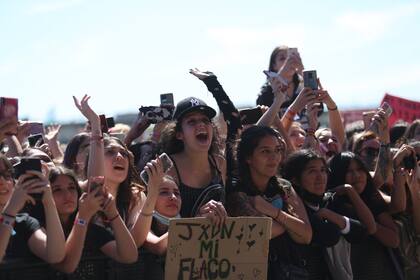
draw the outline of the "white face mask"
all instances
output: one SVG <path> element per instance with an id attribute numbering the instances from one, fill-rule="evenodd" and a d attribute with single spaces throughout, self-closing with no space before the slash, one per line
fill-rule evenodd
<path id="1" fill-rule="evenodd" d="M 178 214 L 177 216 L 173 217 L 167 217 L 163 215 L 156 211 L 153 212 L 153 217 L 155 218 L 162 224 L 169 226 L 169 220 L 172 219 L 176 218 L 180 218 L 182 217 Z"/>

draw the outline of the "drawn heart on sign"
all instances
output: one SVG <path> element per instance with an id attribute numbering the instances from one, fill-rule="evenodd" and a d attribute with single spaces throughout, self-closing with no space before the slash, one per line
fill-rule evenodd
<path id="1" fill-rule="evenodd" d="M 248 246 L 248 250 L 250 250 L 250 248 L 257 242 L 254 240 L 250 240 L 252 241 L 248 241 L 246 242 Z"/>

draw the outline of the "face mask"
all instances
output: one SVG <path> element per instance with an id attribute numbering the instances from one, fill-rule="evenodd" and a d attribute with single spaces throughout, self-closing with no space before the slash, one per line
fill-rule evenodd
<path id="1" fill-rule="evenodd" d="M 178 214 L 177 216 L 173 217 L 167 217 L 163 215 L 156 211 L 153 212 L 153 217 L 157 219 L 161 224 L 169 226 L 169 220 L 175 218 L 180 218 L 182 217 Z"/>

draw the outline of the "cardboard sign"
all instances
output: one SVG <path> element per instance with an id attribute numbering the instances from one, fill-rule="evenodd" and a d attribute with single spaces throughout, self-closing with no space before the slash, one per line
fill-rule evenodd
<path id="1" fill-rule="evenodd" d="M 393 112 L 389 118 L 388 123 L 391 128 L 395 122 L 399 120 L 403 120 L 410 123 L 417 119 L 420 119 L 420 102 L 418 102 L 391 95 L 387 93 L 384 97 L 381 104 L 386 101 L 392 106 Z"/>
<path id="2" fill-rule="evenodd" d="M 272 221 L 269 217 L 241 217 L 233 218 L 229 217 L 221 227 L 211 224 L 210 220 L 205 218 L 170 219 L 168 247 L 166 258 L 165 279 L 195 279 L 267 279 L 267 262 Z"/>

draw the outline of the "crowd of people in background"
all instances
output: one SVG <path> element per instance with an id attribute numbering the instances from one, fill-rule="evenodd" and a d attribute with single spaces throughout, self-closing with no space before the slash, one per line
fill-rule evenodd
<path id="1" fill-rule="evenodd" d="M 16 116 L 0 118 L 0 139 L 2 143 L 0 161 L 0 263 L 12 259 L 40 259 L 65 274 L 90 276 L 78 266 L 85 256 L 101 254 L 119 263 L 131 264 L 143 258 L 142 252 L 147 251 L 146 267 L 156 279 L 163 279 L 169 232 L 169 219 L 174 218 L 203 217 L 220 226 L 227 217 L 249 216 L 272 217 L 272 225 L 268 259 L 268 279 L 420 279 L 420 118 L 408 123 L 399 121 L 391 128 L 388 123 L 389 106 L 383 104 L 370 117 L 364 128 L 346 131 L 333 95 L 315 78 L 315 88 L 305 81 L 304 67 L 297 49 L 279 45 L 271 54 L 266 80 L 256 100 L 258 107 L 238 111 L 214 73 L 192 69 L 190 73 L 205 85 L 217 102 L 219 114 L 199 97 L 188 97 L 174 105 L 170 103 L 155 107 L 144 107 L 131 127 L 117 126 L 107 129 L 101 117 L 89 104 L 89 96 L 73 97 L 75 106 L 86 119 L 85 129 L 74 135 L 63 151 L 58 139 L 60 126 L 49 126 L 35 142 L 30 134 L 32 122 L 18 120 Z M 328 126 L 320 126 L 319 116 L 325 110 L 328 115 Z M 145 133 L 151 127 L 153 134 Z"/>

